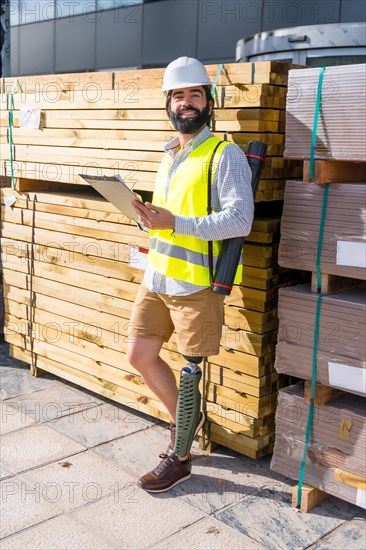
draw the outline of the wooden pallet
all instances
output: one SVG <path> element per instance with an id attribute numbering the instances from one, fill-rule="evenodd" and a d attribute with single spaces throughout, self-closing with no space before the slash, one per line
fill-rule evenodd
<path id="1" fill-rule="evenodd" d="M 358 287 L 361 283 L 360 280 L 355 279 L 347 277 L 343 277 L 338 275 L 333 275 L 329 274 L 321 273 L 321 285 L 318 289 L 318 283 L 317 276 L 316 272 L 312 272 L 311 277 L 311 291 L 324 294 L 331 294 L 342 291 Z"/>
<path id="2" fill-rule="evenodd" d="M 310 181 L 310 161 L 305 159 L 304 164 L 303 182 L 310 183 L 324 184 L 329 183 L 362 182 L 366 182 L 366 162 L 354 162 L 335 160 L 314 160 L 314 173 L 313 180 Z"/>

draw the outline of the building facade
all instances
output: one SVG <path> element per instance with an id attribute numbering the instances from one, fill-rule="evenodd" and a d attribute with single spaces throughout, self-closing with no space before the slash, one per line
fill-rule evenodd
<path id="1" fill-rule="evenodd" d="M 205 63 L 234 62 L 236 58 L 236 45 L 239 40 L 256 34 L 277 29 L 307 25 L 322 25 L 366 21 L 365 0 L 132 0 L 9 0 L 10 20 L 10 72 L 10 76 L 112 70 L 133 68 L 162 67 L 178 56 L 185 55 L 196 57 Z"/>

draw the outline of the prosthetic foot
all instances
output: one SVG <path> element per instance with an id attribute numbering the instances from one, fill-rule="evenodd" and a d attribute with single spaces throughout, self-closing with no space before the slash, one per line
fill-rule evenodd
<path id="1" fill-rule="evenodd" d="M 201 396 L 199 389 L 199 382 L 201 378 L 202 372 L 198 364 L 202 361 L 203 357 L 191 357 L 183 356 L 188 360 L 188 364 L 181 371 L 179 392 L 176 416 L 176 430 L 174 450 L 174 454 L 181 456 L 185 456 L 189 454 L 197 427 L 200 412 Z"/>

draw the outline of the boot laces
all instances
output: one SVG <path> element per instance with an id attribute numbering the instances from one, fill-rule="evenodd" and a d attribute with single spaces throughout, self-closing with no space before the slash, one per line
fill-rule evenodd
<path id="1" fill-rule="evenodd" d="M 174 455 L 169 455 L 165 453 L 162 453 L 158 456 L 162 459 L 160 463 L 156 468 L 156 472 L 159 473 L 163 472 L 167 467 L 175 463 L 176 459 Z"/>

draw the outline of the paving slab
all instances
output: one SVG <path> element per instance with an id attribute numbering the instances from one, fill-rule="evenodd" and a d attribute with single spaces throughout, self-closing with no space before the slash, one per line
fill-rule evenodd
<path id="1" fill-rule="evenodd" d="M 102 401 L 96 397 L 92 397 L 83 392 L 65 385 L 59 382 L 49 387 L 20 396 L 11 399 L 10 403 L 25 414 L 34 418 L 36 422 L 53 422 L 61 416 L 65 416 L 71 424 L 73 421 L 73 414 L 82 410 L 86 416 L 86 410 L 102 404 Z M 94 413 L 89 413 L 92 418 Z"/>
<path id="2" fill-rule="evenodd" d="M 338 549 L 357 550 L 366 549 L 366 524 L 364 518 L 357 518 L 343 524 L 337 529 L 324 539 L 311 548 L 314 550 L 333 550 Z"/>
<path id="3" fill-rule="evenodd" d="M 57 515 L 61 513 L 59 509 L 52 504 L 42 499 L 39 491 L 36 487 L 21 476 L 15 476 L 9 479 L 1 481 L 0 485 L 1 489 L 1 537 L 5 537 Z"/>
<path id="4" fill-rule="evenodd" d="M 23 428 L 35 423 L 35 419 L 29 416 L 25 415 L 23 411 L 16 405 L 7 400 L 7 401 L 0 402 L 0 434 L 3 435 L 10 432 Z"/>
<path id="5" fill-rule="evenodd" d="M 52 421 L 52 428 L 64 434 L 85 446 L 90 448 L 120 437 L 145 429 L 154 423 L 136 416 L 126 409 L 106 403 L 102 403 L 92 408 L 87 409 L 69 416 L 62 416 Z"/>
<path id="6" fill-rule="evenodd" d="M 104 540 L 110 540 L 112 544 L 123 550 L 132 549 L 141 549 L 153 545 L 204 517 L 203 513 L 180 500 L 166 494 L 152 495 L 135 486 L 130 485 L 127 489 L 123 488 L 117 493 L 108 497 L 104 498 L 93 504 L 83 506 L 71 513 L 70 517 L 85 527 L 95 530 Z"/>
<path id="7" fill-rule="evenodd" d="M 1 388 L 0 395 L 0 399 L 3 400 L 13 398 L 20 395 L 28 394 L 36 390 L 40 390 L 47 387 L 55 385 L 60 385 L 60 382 L 49 375 L 41 378 L 37 378 L 30 375 L 29 369 L 22 368 L 24 369 L 12 369 L 4 372 L 0 372 L 0 384 Z"/>
<path id="8" fill-rule="evenodd" d="M 157 465 L 159 461 L 159 454 L 167 449 L 170 439 L 170 435 L 166 429 L 159 425 L 155 425 L 137 433 L 133 433 L 98 446 L 94 448 L 95 452 L 110 459 L 118 464 L 131 474 L 139 477 Z"/>
<path id="9" fill-rule="evenodd" d="M 1 545 L 1 550 L 17 550 L 21 549 L 44 550 L 112 550 L 111 544 L 101 538 L 96 534 L 75 523 L 72 519 L 63 515 L 60 515 L 2 540 Z"/>
<path id="10" fill-rule="evenodd" d="M 221 550 L 225 549 L 246 550 L 263 550 L 264 547 L 235 530 L 220 522 L 213 517 L 209 517 L 201 520 L 179 532 L 165 539 L 150 547 L 151 550 L 168 550 L 186 548 L 194 550 L 204 549 L 205 550 Z"/>
<path id="11" fill-rule="evenodd" d="M 5 467 L 1 461 L 0 462 L 0 480 L 6 479 L 10 477 L 14 476 L 14 474 L 10 469 Z"/>
<path id="12" fill-rule="evenodd" d="M 148 471 L 157 466 L 160 461 L 159 454 L 167 450 L 170 439 L 170 431 L 161 425 L 153 425 L 146 429 L 106 443 L 94 448 L 95 452 L 104 456 L 117 463 L 128 472 L 138 477 L 142 476 Z M 203 454 L 195 440 L 191 451 L 196 454 Z"/>
<path id="13" fill-rule="evenodd" d="M 291 487 L 284 482 L 280 486 L 276 482 L 260 488 L 256 492 L 239 502 L 216 514 L 217 519 L 255 540 L 266 548 L 276 550 L 292 548 L 301 549 L 307 548 L 338 527 L 345 521 L 351 519 L 357 512 L 357 507 L 333 497 L 324 501 L 309 513 L 303 513 L 291 507 Z"/>
<path id="14" fill-rule="evenodd" d="M 277 481 L 276 488 L 278 497 L 282 489 L 283 476 L 277 474 L 273 475 L 268 471 L 269 465 L 268 456 L 253 463 L 249 457 L 241 456 L 228 449 L 221 448 L 216 450 L 214 454 L 193 456 L 192 465 L 192 475 L 190 479 L 174 488 L 171 492 L 182 497 L 185 502 L 209 514 L 213 513 L 241 500 L 247 496 L 257 492 L 260 488 L 276 481 L 279 477 L 282 481 Z M 284 490 L 288 491 L 288 484 Z"/>
<path id="15" fill-rule="evenodd" d="M 9 344 L 3 341 L 0 344 L 0 372 L 4 372 L 7 370 L 12 370 L 18 368 L 29 369 L 29 365 L 22 361 L 18 360 L 14 358 L 9 355 Z"/>
<path id="16" fill-rule="evenodd" d="M 34 469 L 26 473 L 27 479 L 36 484 L 43 498 L 55 504 L 65 513 L 87 503 L 95 502 L 108 495 L 114 494 L 122 489 L 128 491 L 131 486 L 135 486 L 136 478 L 122 470 L 120 466 L 109 460 L 96 454 L 92 451 L 87 451 L 75 455 L 61 461 L 54 462 L 42 467 Z"/>
<path id="17" fill-rule="evenodd" d="M 47 464 L 64 458 L 86 450 L 83 446 L 75 442 L 45 425 L 35 424 L 23 429 L 8 433 L 1 437 L 0 446 L 0 455 L 5 467 L 16 473 Z"/>

